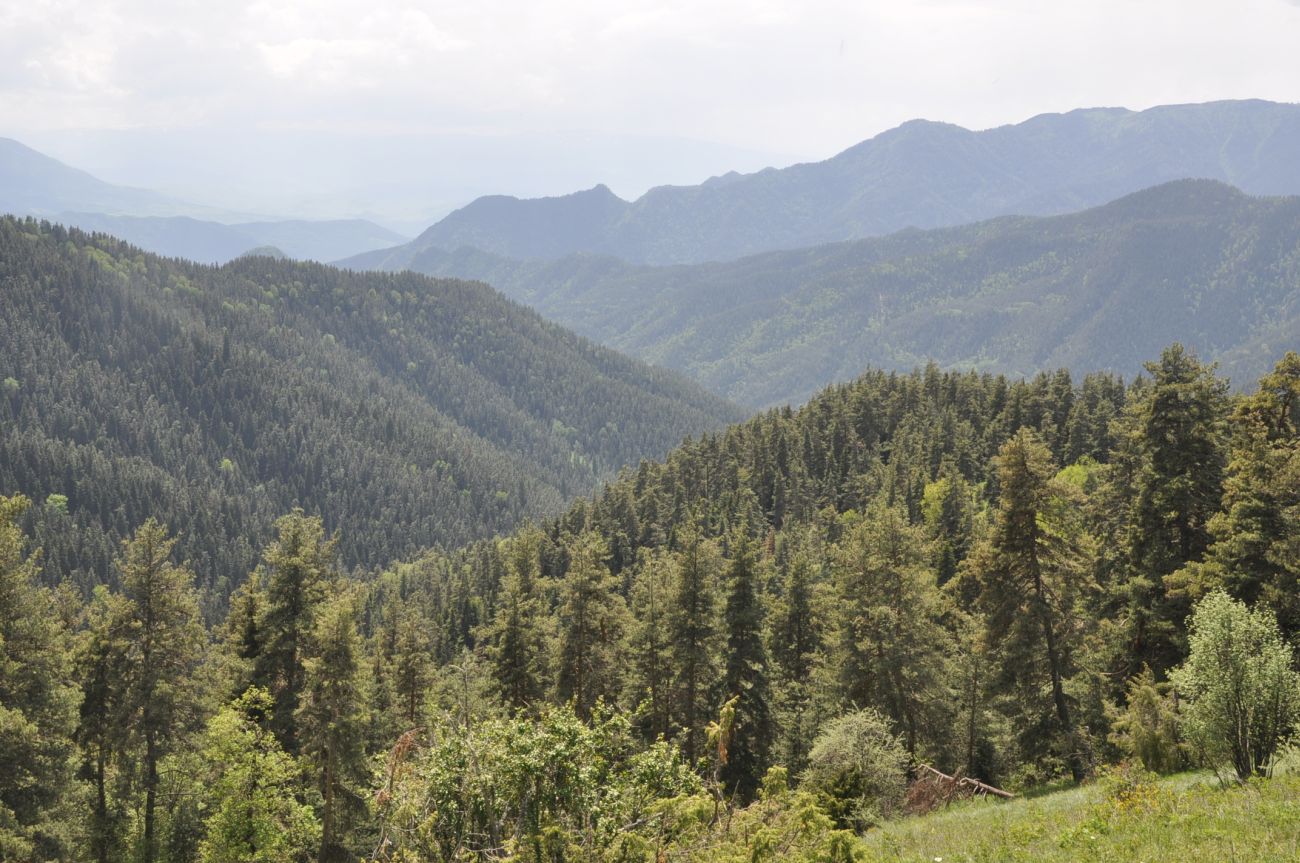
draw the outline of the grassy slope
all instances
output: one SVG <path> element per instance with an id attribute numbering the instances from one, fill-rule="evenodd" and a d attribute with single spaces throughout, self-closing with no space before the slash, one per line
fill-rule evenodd
<path id="1" fill-rule="evenodd" d="M 1292 775 L 1225 790 L 1208 774 L 1187 774 L 1120 789 L 1108 781 L 1009 802 L 969 802 L 926 816 L 899 820 L 867 835 L 868 860 L 914 863 L 983 863 L 987 861 L 1124 861 L 1180 861 L 1230 861 L 1258 863 L 1300 859 L 1300 776 Z"/>

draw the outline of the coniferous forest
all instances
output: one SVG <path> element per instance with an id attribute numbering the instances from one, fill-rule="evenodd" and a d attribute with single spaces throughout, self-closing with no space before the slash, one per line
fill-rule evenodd
<path id="1" fill-rule="evenodd" d="M 303 860 L 897 860 L 869 842 L 873 828 L 923 805 L 929 769 L 1012 792 L 1092 781 L 1120 761 L 1157 774 L 1201 766 L 1244 781 L 1272 770 L 1300 713 L 1300 685 L 1293 654 L 1300 631 L 1300 356 L 1287 352 L 1256 386 L 1239 391 L 1177 343 L 1132 381 L 1060 371 L 1025 380 L 928 368 L 909 374 L 876 372 L 723 430 L 695 435 L 660 461 L 646 460 L 565 511 L 496 537 L 358 567 L 363 522 L 329 524 L 306 506 L 281 512 L 266 536 L 248 531 L 249 566 L 197 557 L 184 507 L 164 506 L 129 526 L 100 579 L 48 586 L 49 552 L 63 553 L 57 522 L 32 510 L 66 507 L 71 520 L 86 503 L 6 497 L 0 517 L 0 858 L 168 861 Z M 121 255 L 107 242 L 10 221 L 5 243 L 64 259 L 72 285 L 103 256 L 133 279 L 195 295 L 187 319 L 155 313 L 158 327 L 192 325 L 226 278 L 251 292 L 250 268 L 294 275 L 262 259 L 214 272 Z M 292 302 L 268 303 L 271 335 L 296 343 Z M 275 495 L 230 483 L 216 491 L 275 507 Z M 29 416 L 20 382 L 6 416 Z M 66 401 L 35 415 L 77 419 Z M 188 334 L 194 355 L 223 348 Z M 123 299 L 92 310 L 121 320 Z M 1132 788 L 1115 797 L 1125 806 L 1146 805 Z M 120 343 L 147 358 L 166 347 Z M 361 386 L 326 373 L 329 386 Z"/>

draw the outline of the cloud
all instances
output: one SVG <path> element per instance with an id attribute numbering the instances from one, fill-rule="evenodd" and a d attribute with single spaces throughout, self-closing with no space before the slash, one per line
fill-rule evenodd
<path id="1" fill-rule="evenodd" d="M 916 115 L 985 128 L 1047 111 L 1097 104 L 1138 106 L 1245 96 L 1300 101 L 1299 0 L 1144 0 L 1033 0 L 710 0 L 529 0 L 232 0 L 159 4 L 154 0 L 31 0 L 0 6 L 0 135 L 55 128 L 314 128 L 335 134 L 464 131 L 507 135 L 559 130 L 685 137 L 821 157 Z"/>

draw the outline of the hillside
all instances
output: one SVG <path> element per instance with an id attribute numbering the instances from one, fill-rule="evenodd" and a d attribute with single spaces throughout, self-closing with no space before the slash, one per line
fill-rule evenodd
<path id="1" fill-rule="evenodd" d="M 408 245 L 349 263 L 355 266 L 401 268 L 428 249 L 455 250 L 465 245 L 512 258 L 557 258 L 579 252 L 614 256 L 635 263 L 665 264 L 728 260 L 757 253 L 883 235 L 908 227 L 928 228 L 956 225 L 1008 214 L 1052 215 L 1094 206 L 1149 186 L 1180 178 L 1215 178 L 1256 194 L 1300 194 L 1300 105 L 1239 101 L 1157 107 L 1139 113 L 1111 107 L 1037 116 L 1019 124 L 978 131 L 918 119 L 876 136 L 824 161 L 715 178 L 696 186 L 660 187 L 629 203 L 602 186 L 563 197 L 523 200 L 502 196 L 483 197 L 444 218 Z"/>
<path id="2" fill-rule="evenodd" d="M 107 237 L 6 218 L 0 226 L 0 488 L 43 503 L 27 519 L 45 549 L 46 576 L 83 585 L 107 580 L 120 538 L 153 515 L 182 533 L 181 549 L 219 599 L 246 576 L 274 518 L 295 506 L 322 514 L 329 528 L 342 530 L 341 560 L 348 566 L 382 564 L 434 544 L 455 544 L 503 530 L 524 517 L 550 513 L 623 465 L 665 452 L 684 437 L 738 416 L 734 408 L 681 379 L 588 343 L 482 286 L 414 275 L 346 274 L 332 268 L 253 256 L 217 269 L 159 258 Z"/>
<path id="3" fill-rule="evenodd" d="M 1220 364 L 1242 386 L 1264 372 L 1278 351 L 1300 343 L 1300 198 L 1252 198 L 1218 182 L 1178 180 L 1081 213 L 1052 217 L 1008 217 L 956 228 L 902 232 L 886 237 L 755 256 L 728 263 L 667 267 L 632 266 L 610 258 L 579 255 L 552 262 L 516 262 L 469 249 L 423 252 L 410 263 L 417 271 L 485 280 L 555 321 L 621 351 L 682 371 L 738 403 L 759 406 L 801 401 L 827 382 L 851 378 L 868 365 L 905 370 L 927 362 L 1023 375 L 1058 366 L 1101 369 L 1133 376 L 1143 361 L 1171 341 L 1182 341 Z"/>

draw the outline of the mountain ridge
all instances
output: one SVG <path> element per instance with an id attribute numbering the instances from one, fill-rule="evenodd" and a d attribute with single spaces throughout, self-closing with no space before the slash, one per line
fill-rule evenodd
<path id="1" fill-rule="evenodd" d="M 1255 194 L 1300 194 L 1300 105 L 1244 100 L 1153 107 L 1140 112 L 1113 108 L 1078 109 L 1062 114 L 1041 114 L 1022 122 L 979 131 L 929 120 L 913 120 L 862 141 L 827 159 L 706 181 L 696 186 L 659 186 L 630 203 L 617 198 L 574 195 L 523 200 L 494 195 L 490 209 L 477 200 L 433 225 L 407 245 L 344 265 L 401 268 L 426 249 L 452 250 L 468 244 L 505 257 L 555 259 L 574 252 L 614 255 L 633 263 L 664 264 L 731 260 L 757 253 L 888 234 L 905 227 L 946 227 L 1004 215 L 1053 215 L 1097 205 L 1142 188 L 1181 178 L 1219 179 Z M 573 215 L 576 204 L 593 204 Z"/>
<path id="2" fill-rule="evenodd" d="M 1243 381 L 1253 380 L 1279 350 L 1300 340 L 1300 196 L 1253 197 L 1218 181 L 1180 179 L 1076 213 L 1045 217 L 1005 216 L 964 226 L 904 230 L 885 236 L 754 255 L 733 261 L 659 267 L 629 264 L 608 256 L 577 254 L 553 261 L 514 261 L 472 248 L 424 250 L 410 264 L 422 272 L 483 280 L 580 333 L 643 359 L 682 370 L 716 392 L 754 408 L 801 401 L 826 383 L 851 378 L 869 365 L 905 371 L 932 360 L 947 368 L 972 367 L 1024 376 L 1050 367 L 1087 367 L 1135 375 L 1143 360 L 1171 341 L 1185 341 Z"/>

